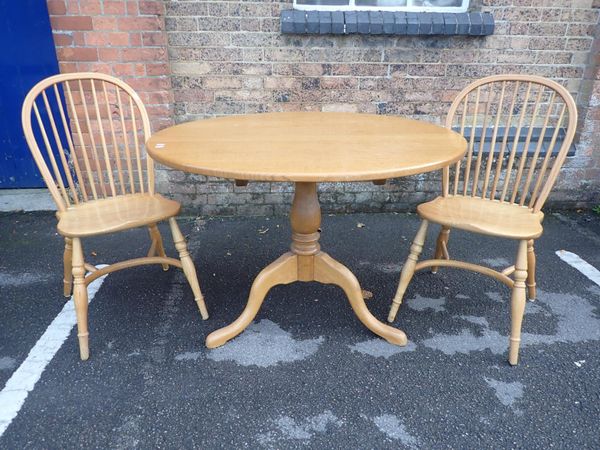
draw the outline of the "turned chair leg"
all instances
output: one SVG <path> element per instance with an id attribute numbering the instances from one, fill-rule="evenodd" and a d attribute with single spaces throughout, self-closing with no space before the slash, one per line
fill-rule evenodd
<path id="1" fill-rule="evenodd" d="M 526 288 L 525 281 L 528 275 L 527 266 L 528 242 L 525 240 L 519 242 L 514 275 L 514 284 L 511 297 L 511 330 L 509 342 L 509 364 L 516 365 L 518 361 L 521 331 L 522 322 L 525 308 L 526 298 Z"/>
<path id="2" fill-rule="evenodd" d="M 167 257 L 165 252 L 161 234 L 156 225 L 157 224 L 153 224 L 148 227 L 152 243 L 148 256 L 153 256 L 157 254 L 162 257 Z M 166 264 L 162 264 L 163 271 L 168 271 L 170 265 Z"/>
<path id="3" fill-rule="evenodd" d="M 534 240 L 529 240 L 527 250 L 527 278 L 526 285 L 527 283 L 528 296 L 530 300 L 536 300 L 536 258 L 534 246 Z"/>
<path id="4" fill-rule="evenodd" d="M 64 273 L 63 284 L 63 292 L 65 297 L 70 297 L 72 292 L 72 239 L 65 236 L 65 244 L 63 256 Z"/>
<path id="5" fill-rule="evenodd" d="M 175 245 L 181 260 L 184 273 L 193 292 L 194 296 L 202 317 L 204 320 L 208 319 L 208 312 L 200 288 L 194 264 L 187 249 L 187 246 L 184 238 L 176 222 L 175 218 L 170 218 L 169 222 Z"/>
<path id="6" fill-rule="evenodd" d="M 450 228 L 443 226 L 438 235 L 434 257 L 434 259 L 439 259 L 446 256 L 444 248 L 447 250 L 448 239 L 449 241 Z M 431 266 L 431 273 L 437 273 L 438 269 L 438 266 Z"/>
<path id="7" fill-rule="evenodd" d="M 80 238 L 73 238 L 72 243 L 73 251 L 72 255 L 73 293 L 77 321 L 77 325 L 80 354 L 81 361 L 89 359 L 89 343 L 88 320 L 88 295 L 85 277 L 84 256 Z"/>
<path id="8" fill-rule="evenodd" d="M 426 235 L 428 224 L 428 220 L 423 220 L 417 233 L 410 249 L 410 253 L 402 269 L 398 288 L 392 303 L 387 320 L 390 322 L 394 321 L 407 287 L 413 276 L 418 259 L 422 251 Z"/>

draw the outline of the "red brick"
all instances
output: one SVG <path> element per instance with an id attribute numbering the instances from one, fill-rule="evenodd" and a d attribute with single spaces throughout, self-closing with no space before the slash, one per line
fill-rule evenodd
<path id="1" fill-rule="evenodd" d="M 66 9 L 66 5 L 64 0 L 48 0 L 47 3 L 48 11 L 50 15 L 62 15 L 66 14 L 67 10 Z"/>
<path id="2" fill-rule="evenodd" d="M 170 86 L 170 81 L 168 77 L 142 77 L 138 78 L 130 79 L 130 83 L 133 88 L 139 91 L 158 91 L 168 89 Z"/>
<path id="3" fill-rule="evenodd" d="M 118 1 L 104 1 L 104 15 L 124 15 L 126 11 L 126 2 L 122 0 Z"/>
<path id="4" fill-rule="evenodd" d="M 86 71 L 97 72 L 101 73 L 112 74 L 113 72 L 112 64 L 101 62 L 88 62 L 90 63 L 80 62 L 79 66 L 86 65 L 88 66 L 84 69 L 80 67 L 80 71 Z"/>
<path id="5" fill-rule="evenodd" d="M 53 35 L 55 46 L 59 47 L 72 45 L 73 41 L 73 36 L 69 34 L 55 33 Z"/>
<path id="6" fill-rule="evenodd" d="M 155 104 L 149 103 L 150 106 L 148 106 L 148 111 L 153 117 L 162 118 L 160 117 L 168 118 L 172 115 L 172 111 L 170 106 L 165 104 Z"/>
<path id="7" fill-rule="evenodd" d="M 126 5 L 127 9 L 127 14 L 132 16 L 136 16 L 139 15 L 138 2 L 136 1 L 127 1 Z"/>
<path id="8" fill-rule="evenodd" d="M 128 33 L 120 32 L 85 32 L 85 39 L 86 45 L 91 46 L 128 46 L 130 42 Z"/>
<path id="9" fill-rule="evenodd" d="M 122 51 L 122 61 L 149 61 L 163 60 L 165 57 L 165 50 L 162 48 L 124 48 Z"/>
<path id="10" fill-rule="evenodd" d="M 159 18 L 155 17 L 120 17 L 118 20 L 118 29 L 122 31 L 140 30 L 141 31 L 145 30 L 149 31 L 153 31 L 161 29 L 161 22 Z"/>
<path id="11" fill-rule="evenodd" d="M 115 17 L 98 16 L 93 18 L 93 29 L 96 31 L 104 30 L 111 31 L 117 31 L 118 25 L 118 19 Z"/>
<path id="12" fill-rule="evenodd" d="M 57 16 L 55 17 L 51 17 L 51 23 L 53 30 L 92 30 L 93 28 L 92 18 L 88 16 Z"/>
<path id="13" fill-rule="evenodd" d="M 147 92 L 146 97 L 149 104 L 163 104 L 167 105 L 173 102 L 173 96 L 170 90 L 164 90 L 166 91 Z"/>
<path id="14" fill-rule="evenodd" d="M 133 47 L 141 47 L 142 45 L 142 37 L 141 33 L 135 32 L 129 32 L 130 40 L 130 46 Z"/>
<path id="15" fill-rule="evenodd" d="M 80 15 L 79 0 L 66 0 L 66 9 L 67 14 L 72 15 Z"/>
<path id="16" fill-rule="evenodd" d="M 76 32 L 72 32 L 73 40 L 73 45 L 76 46 L 85 46 L 85 32 L 81 31 L 74 31 Z"/>
<path id="17" fill-rule="evenodd" d="M 116 63 L 118 64 L 113 64 L 113 71 L 116 75 L 125 76 L 133 76 L 134 74 L 134 65 L 130 63 Z"/>
<path id="18" fill-rule="evenodd" d="M 67 60 L 74 61 L 98 61 L 98 50 L 94 48 L 84 48 L 64 47 L 57 49 L 57 55 L 59 59 L 63 61 Z"/>
<path id="19" fill-rule="evenodd" d="M 99 48 L 98 51 L 99 56 L 100 60 L 105 61 L 121 61 L 121 50 L 116 48 Z"/>
<path id="20" fill-rule="evenodd" d="M 167 44 L 165 32 L 159 31 L 157 32 L 142 32 L 142 45 L 147 46 L 164 46 Z"/>
<path id="21" fill-rule="evenodd" d="M 77 70 L 77 64 L 73 62 L 61 61 L 59 63 L 59 69 L 61 73 L 67 73 L 76 72 Z"/>
<path id="22" fill-rule="evenodd" d="M 164 62 L 166 63 L 159 63 L 147 64 L 146 67 L 146 71 L 147 75 L 151 76 L 160 75 L 170 75 L 168 63 Z"/>
<path id="23" fill-rule="evenodd" d="M 147 106 L 149 105 L 153 105 L 156 103 L 153 99 L 155 98 L 154 95 L 156 93 L 152 92 L 143 91 L 140 89 L 138 89 L 137 92 L 139 94 L 143 104 Z"/>
<path id="24" fill-rule="evenodd" d="M 164 15 L 164 5 L 162 1 L 152 0 L 139 0 L 139 13 L 145 15 Z"/>
<path id="25" fill-rule="evenodd" d="M 94 15 L 98 15 L 102 13 L 102 1 L 98 0 L 84 0 L 80 2 L 80 10 L 81 14 Z"/>
<path id="26" fill-rule="evenodd" d="M 145 76 L 146 74 L 146 63 L 136 63 L 134 64 L 133 64 L 135 76 Z"/>

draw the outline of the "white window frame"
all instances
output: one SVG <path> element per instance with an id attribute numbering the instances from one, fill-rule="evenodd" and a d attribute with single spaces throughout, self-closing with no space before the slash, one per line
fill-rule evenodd
<path id="1" fill-rule="evenodd" d="M 293 0 L 293 8 L 299 10 L 338 11 L 392 11 L 415 12 L 437 12 L 458 13 L 467 12 L 470 0 L 462 0 L 462 5 L 457 7 L 445 7 L 433 6 L 429 7 L 425 6 L 413 6 L 413 0 L 406 0 L 406 6 L 368 6 L 356 5 L 354 0 L 348 0 L 348 5 L 315 5 L 297 4 L 297 0 Z"/>

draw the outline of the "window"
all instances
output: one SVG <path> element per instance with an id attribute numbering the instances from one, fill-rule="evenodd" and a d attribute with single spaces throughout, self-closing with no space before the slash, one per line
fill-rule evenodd
<path id="1" fill-rule="evenodd" d="M 362 10 L 397 11 L 418 12 L 446 12 L 453 13 L 466 12 L 469 4 L 469 0 L 294 0 L 294 9 L 303 10 L 316 10 L 329 11 Z"/>
<path id="2" fill-rule="evenodd" d="M 520 132 L 516 144 L 516 154 L 521 155 L 525 153 L 531 155 L 538 151 L 540 156 L 544 157 L 549 150 L 555 157 L 561 148 L 565 138 L 567 129 L 561 127 L 557 132 L 555 127 L 548 126 L 543 133 L 541 127 L 534 127 L 531 133 L 528 127 L 523 127 Z M 506 134 L 508 134 L 506 151 L 504 155 L 505 159 L 509 158 L 510 152 L 516 136 L 517 127 L 499 127 L 495 138 L 496 145 L 494 148 L 494 152 L 497 156 L 500 151 L 500 144 L 504 139 Z M 483 146 L 481 147 L 481 139 L 484 134 L 482 127 L 476 127 L 473 140 L 473 155 L 478 155 L 481 148 L 484 153 L 489 152 L 492 145 L 492 140 L 494 135 L 490 127 L 485 134 Z M 473 127 L 465 127 L 462 133 L 466 140 L 470 142 Z M 566 156 L 574 156 L 576 153 L 576 146 L 573 142 Z M 452 129 L 460 134 L 461 126 L 453 126 Z M 540 138 L 541 136 L 541 144 L 538 149 Z"/>

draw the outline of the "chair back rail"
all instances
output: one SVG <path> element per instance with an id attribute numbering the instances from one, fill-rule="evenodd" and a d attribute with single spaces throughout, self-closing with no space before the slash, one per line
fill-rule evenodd
<path id="1" fill-rule="evenodd" d="M 541 77 L 525 75 L 499 75 L 483 78 L 474 82 L 461 91 L 451 105 L 446 121 L 446 127 L 456 130 L 465 137 L 468 143 L 467 153 L 464 159 L 443 170 L 442 184 L 444 196 L 453 195 L 469 196 L 512 203 L 529 208 L 535 213 L 542 208 L 564 162 L 574 137 L 577 120 L 577 112 L 575 102 L 567 90 L 558 83 Z"/>
<path id="2" fill-rule="evenodd" d="M 72 206 L 92 200 L 134 193 L 154 193 L 154 175 L 153 162 L 143 147 L 151 132 L 147 111 L 137 93 L 128 85 L 115 77 L 98 73 L 72 73 L 53 76 L 41 81 L 31 89 L 24 101 L 22 112 L 22 121 L 25 137 L 35 161 L 60 212 Z"/>

